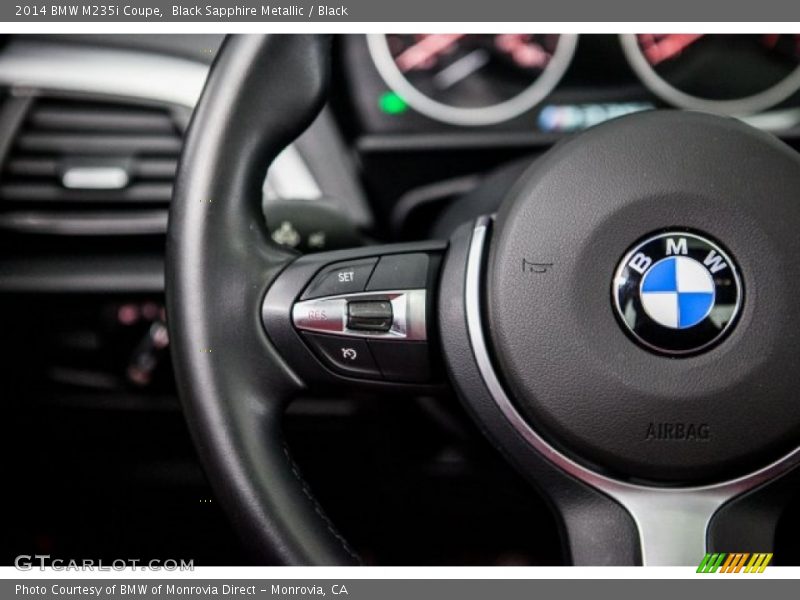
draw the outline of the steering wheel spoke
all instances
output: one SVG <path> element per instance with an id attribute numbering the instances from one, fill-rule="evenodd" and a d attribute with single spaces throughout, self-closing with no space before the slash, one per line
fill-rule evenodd
<path id="1" fill-rule="evenodd" d="M 698 564 L 706 552 L 773 553 L 778 520 L 795 492 L 800 473 L 795 468 L 800 461 L 800 448 L 792 451 L 767 465 L 742 477 L 693 486 L 660 486 L 612 476 L 575 459 L 540 434 L 535 425 L 529 422 L 509 395 L 495 367 L 483 322 L 485 313 L 484 271 L 494 220 L 488 216 L 460 229 L 452 238 L 441 281 L 440 326 L 445 349 L 470 347 L 470 354 L 452 353 L 447 356 L 447 366 L 459 394 L 476 419 L 485 425 L 485 431 L 544 495 L 548 496 L 562 524 L 569 561 L 575 564 L 632 564 L 686 566 Z M 445 300 L 461 297 L 464 304 Z"/>
<path id="2" fill-rule="evenodd" d="M 444 386 L 443 372 L 435 358 L 439 353 L 433 310 L 440 262 L 446 246 L 442 241 L 381 246 L 306 255 L 299 258 L 284 269 L 266 293 L 262 308 L 262 319 L 267 334 L 298 378 L 309 386 L 327 392 L 340 388 L 352 394 L 355 389 L 433 394 Z"/>

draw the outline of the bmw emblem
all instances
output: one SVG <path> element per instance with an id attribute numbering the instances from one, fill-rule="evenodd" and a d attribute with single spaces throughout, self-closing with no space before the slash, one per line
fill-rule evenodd
<path id="1" fill-rule="evenodd" d="M 634 339 L 649 350 L 670 355 L 686 355 L 706 350 L 722 339 L 734 323 L 741 306 L 743 291 L 737 269 L 731 257 L 716 243 L 704 236 L 683 231 L 668 231 L 648 238 L 634 246 L 623 258 L 615 274 L 612 291 L 615 310 L 624 327 Z"/>

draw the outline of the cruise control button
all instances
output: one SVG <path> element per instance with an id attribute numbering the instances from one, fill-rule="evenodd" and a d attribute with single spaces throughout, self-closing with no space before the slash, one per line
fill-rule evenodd
<path id="1" fill-rule="evenodd" d="M 333 370 L 342 374 L 361 378 L 380 379 L 381 375 L 367 344 L 363 339 L 304 333 L 303 337 L 307 340 L 316 353 L 325 364 Z"/>
<path id="2" fill-rule="evenodd" d="M 344 332 L 347 316 L 347 303 L 345 299 L 315 299 L 295 303 L 292 312 L 293 324 L 299 329 L 336 333 Z"/>
<path id="3" fill-rule="evenodd" d="M 393 311 L 391 302 L 387 300 L 368 300 L 364 301 L 350 301 L 348 304 L 348 318 L 347 327 L 352 330 L 368 331 L 375 332 L 386 332 L 391 329 L 393 321 Z"/>
<path id="4" fill-rule="evenodd" d="M 363 292 L 377 262 L 378 258 L 368 258 L 360 260 L 333 264 L 326 267 L 315 277 L 306 289 L 300 300 L 319 297 Z"/>

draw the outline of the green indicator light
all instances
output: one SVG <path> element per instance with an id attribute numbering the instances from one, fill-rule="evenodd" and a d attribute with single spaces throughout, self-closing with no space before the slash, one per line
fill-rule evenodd
<path id="1" fill-rule="evenodd" d="M 379 99 L 379 107 L 384 113 L 392 115 L 402 114 L 408 110 L 408 105 L 405 100 L 400 97 L 396 92 L 389 91 L 382 94 Z"/>

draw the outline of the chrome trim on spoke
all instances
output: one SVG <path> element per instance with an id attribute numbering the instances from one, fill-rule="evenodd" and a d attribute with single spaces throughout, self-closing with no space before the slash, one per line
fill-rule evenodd
<path id="1" fill-rule="evenodd" d="M 376 339 L 390 339 L 410 341 L 425 341 L 427 337 L 427 327 L 426 316 L 427 294 L 425 289 L 412 289 L 408 290 L 362 292 L 323 297 L 296 302 L 292 309 L 293 326 L 301 330 L 343 336 Z M 392 306 L 392 321 L 391 328 L 385 332 L 356 330 L 348 328 L 347 321 L 348 301 L 388 300 Z"/>
<path id="2" fill-rule="evenodd" d="M 481 309 L 482 305 L 481 286 L 485 249 L 492 218 L 480 217 L 475 224 L 468 254 L 465 288 L 465 305 L 468 335 L 480 374 L 492 398 L 509 422 L 531 447 L 556 466 L 574 477 L 606 494 L 618 502 L 630 513 L 638 528 L 643 564 L 651 566 L 686 566 L 696 564 L 706 551 L 706 534 L 711 518 L 724 503 L 752 488 L 790 470 L 800 462 L 800 447 L 771 464 L 740 478 L 704 486 L 681 488 L 662 488 L 633 484 L 602 475 L 576 462 L 553 447 L 532 428 L 518 411 L 504 389 L 492 364 L 483 330 Z"/>

